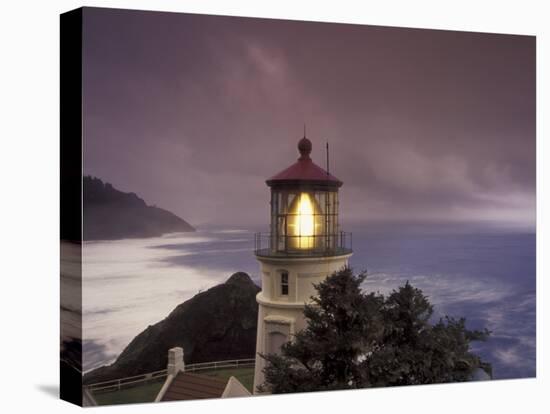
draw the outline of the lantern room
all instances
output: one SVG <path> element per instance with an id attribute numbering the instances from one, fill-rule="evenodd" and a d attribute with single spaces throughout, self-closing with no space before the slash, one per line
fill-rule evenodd
<path id="1" fill-rule="evenodd" d="M 265 181 L 271 189 L 271 198 L 270 207 L 271 213 L 270 234 L 256 234 L 256 256 L 330 256 L 351 253 L 351 234 L 342 232 L 340 228 L 338 214 L 338 191 L 343 183 L 327 171 L 315 164 L 310 157 L 312 146 L 311 141 L 304 136 L 298 143 L 298 148 L 300 156 L 294 164 Z"/>

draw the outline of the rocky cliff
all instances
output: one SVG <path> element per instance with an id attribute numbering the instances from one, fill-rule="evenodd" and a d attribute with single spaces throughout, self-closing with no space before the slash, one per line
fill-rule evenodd
<path id="1" fill-rule="evenodd" d="M 185 363 L 194 363 L 233 359 L 250 358 L 255 357 L 255 348 L 258 306 L 255 298 L 259 289 L 246 273 L 239 272 L 234 274 L 225 282 L 195 296 L 179 305 L 163 320 L 148 327 L 132 340 L 112 365 L 101 367 L 92 371 L 85 376 L 85 383 L 92 383 L 164 369 L 167 364 L 167 354 L 169 349 L 176 346 L 184 347 Z"/>

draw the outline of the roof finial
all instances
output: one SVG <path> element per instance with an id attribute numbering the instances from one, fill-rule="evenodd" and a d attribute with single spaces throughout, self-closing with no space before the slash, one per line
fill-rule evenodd
<path id="1" fill-rule="evenodd" d="M 298 144 L 298 148 L 300 155 L 299 161 L 300 160 L 308 160 L 310 159 L 310 155 L 312 148 L 312 144 L 310 140 L 305 137 L 305 134 L 304 137 L 299 140 Z"/>
<path id="2" fill-rule="evenodd" d="M 306 136 L 306 123 L 304 123 L 304 139 Z"/>

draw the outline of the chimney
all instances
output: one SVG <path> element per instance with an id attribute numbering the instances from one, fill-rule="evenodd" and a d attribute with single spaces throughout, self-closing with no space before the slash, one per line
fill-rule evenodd
<path id="1" fill-rule="evenodd" d="M 168 350 L 168 356 L 167 375 L 176 375 L 180 371 L 185 371 L 184 356 L 184 352 L 183 348 L 179 347 L 175 347 Z"/>

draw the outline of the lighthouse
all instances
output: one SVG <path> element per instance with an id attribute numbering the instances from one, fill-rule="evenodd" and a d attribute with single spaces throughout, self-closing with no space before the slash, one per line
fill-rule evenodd
<path id="1" fill-rule="evenodd" d="M 311 158 L 312 143 L 305 135 L 298 143 L 299 158 L 296 162 L 266 181 L 271 193 L 270 210 L 270 230 L 268 234 L 256 233 L 255 238 L 255 255 L 260 265 L 262 290 L 256 295 L 259 307 L 258 316 L 254 386 L 254 393 L 258 392 L 256 387 L 264 382 L 263 369 L 266 361 L 259 354 L 279 353 L 282 344 L 292 339 L 292 335 L 305 327 L 306 323 L 303 314 L 305 304 L 310 302 L 315 293 L 314 285 L 322 281 L 329 275 L 347 265 L 349 258 L 352 254 L 351 235 L 340 230 L 338 210 L 338 192 L 343 182 L 313 162 Z"/>

